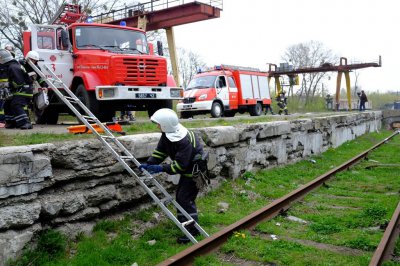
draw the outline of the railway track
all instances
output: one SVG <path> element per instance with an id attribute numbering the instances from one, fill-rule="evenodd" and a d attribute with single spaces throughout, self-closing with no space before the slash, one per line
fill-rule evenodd
<path id="1" fill-rule="evenodd" d="M 367 158 L 370 153 L 381 146 L 400 133 L 400 131 L 397 131 L 391 135 L 367 150 L 352 158 L 341 165 L 329 171 L 313 180 L 301 187 L 274 201 L 265 207 L 258 210 L 212 235 L 209 237 L 175 255 L 160 263 L 159 266 L 174 265 L 192 265 L 195 258 L 215 252 L 232 236 L 238 231 L 252 229 L 261 222 L 272 219 L 279 214 L 286 211 L 296 202 L 303 198 L 312 191 L 319 187 L 340 172 L 347 170 L 352 166 L 356 164 L 361 160 Z M 399 235 L 400 207 L 400 203 L 387 227 L 383 237 L 372 258 L 369 265 L 381 265 L 382 262 L 390 258 L 394 248 L 395 243 Z"/>

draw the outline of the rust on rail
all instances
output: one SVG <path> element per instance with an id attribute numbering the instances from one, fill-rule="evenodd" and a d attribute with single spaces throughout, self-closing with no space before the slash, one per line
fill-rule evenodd
<path id="1" fill-rule="evenodd" d="M 371 260 L 369 266 L 375 266 L 382 265 L 383 261 L 387 260 L 391 258 L 395 247 L 395 243 L 398 238 L 400 231 L 399 227 L 400 219 L 400 201 L 385 231 L 384 235 L 381 240 Z"/>

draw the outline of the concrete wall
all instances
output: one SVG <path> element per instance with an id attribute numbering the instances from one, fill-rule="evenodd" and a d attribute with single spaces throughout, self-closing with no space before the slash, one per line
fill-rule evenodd
<path id="1" fill-rule="evenodd" d="M 107 150 L 103 148 L 97 139 L 59 143 L 0 148 L 0 266 L 8 258 L 18 256 L 25 244 L 29 243 L 34 235 L 41 230 L 50 227 L 57 228 L 67 233 L 89 230 L 98 218 L 118 212 L 150 202 L 150 198 L 136 182 L 134 178 L 128 176 Z M 201 137 L 210 155 L 209 165 L 212 175 L 229 179 L 237 178 L 246 171 L 254 171 L 294 162 L 325 151 L 330 147 L 336 147 L 363 134 L 379 130 L 381 126 L 382 112 L 365 112 L 348 115 L 335 115 L 335 116 L 234 126 L 204 128 L 195 130 Z M 160 136 L 159 132 L 149 134 L 125 136 L 119 138 L 138 160 L 144 160 L 152 153 Z M 173 191 L 172 177 L 162 174 L 158 179 L 168 190 Z"/>

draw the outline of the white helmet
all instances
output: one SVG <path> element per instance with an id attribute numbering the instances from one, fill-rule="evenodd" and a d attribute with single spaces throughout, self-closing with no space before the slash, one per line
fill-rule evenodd
<path id="1" fill-rule="evenodd" d="M 2 49 L 0 51 L 0 64 L 4 64 L 14 59 L 14 58 L 11 53 L 8 50 Z"/>
<path id="2" fill-rule="evenodd" d="M 167 108 L 162 108 L 157 111 L 151 116 L 150 120 L 160 125 L 162 132 L 168 133 L 172 133 L 177 131 L 179 128 L 179 122 L 177 114 L 172 110 Z"/>
<path id="3" fill-rule="evenodd" d="M 32 59 L 38 61 L 39 61 L 40 58 L 38 52 L 34 51 L 29 51 L 26 56 L 25 58 L 28 60 L 28 59 Z"/>

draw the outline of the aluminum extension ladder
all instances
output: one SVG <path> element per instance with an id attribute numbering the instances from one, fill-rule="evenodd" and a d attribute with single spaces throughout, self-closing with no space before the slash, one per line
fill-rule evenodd
<path id="1" fill-rule="evenodd" d="M 186 236 L 190 239 L 192 243 L 197 243 L 197 241 L 191 233 L 187 230 L 185 226 L 192 225 L 205 237 L 209 236 L 201 226 L 186 212 L 148 171 L 144 170 L 142 171 L 141 175 L 136 173 L 128 164 L 127 162 L 133 162 L 138 168 L 140 164 L 137 160 L 112 133 L 105 125 L 98 120 L 93 114 L 75 95 L 56 75 L 47 65 L 43 65 L 44 69 L 51 75 L 50 79 L 29 60 L 27 60 L 30 66 L 44 79 L 57 95 L 73 112 L 86 127 L 92 131 L 100 141 L 112 154 L 131 176 L 136 178 L 139 183 L 144 189 Z M 181 223 L 166 206 L 171 203 L 186 217 L 187 221 Z M 160 199 L 148 186 L 144 181 L 149 181 L 161 192 L 164 197 Z M 90 122 L 95 124 L 100 128 L 105 132 L 101 134 L 94 129 Z M 57 87 L 56 85 L 61 85 L 68 96 L 63 95 Z M 86 115 L 82 115 L 75 107 L 74 104 L 77 104 Z M 112 147 L 111 142 L 115 145 L 119 151 Z"/>

